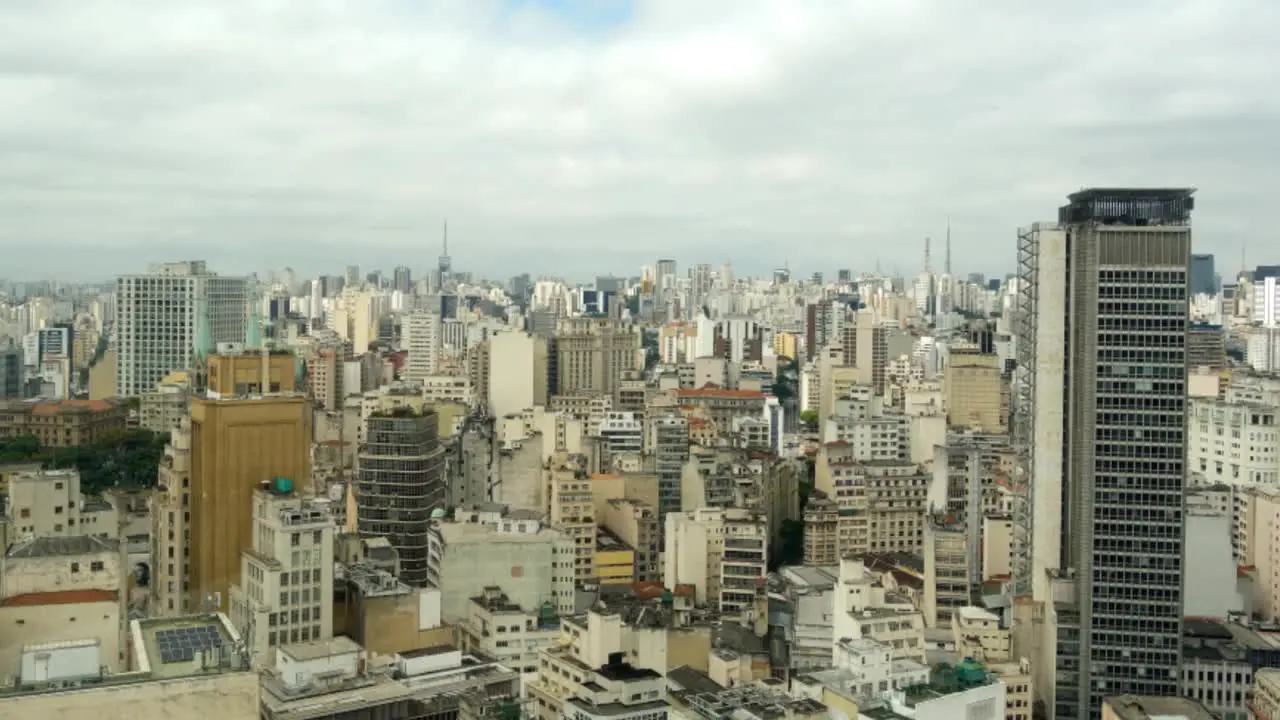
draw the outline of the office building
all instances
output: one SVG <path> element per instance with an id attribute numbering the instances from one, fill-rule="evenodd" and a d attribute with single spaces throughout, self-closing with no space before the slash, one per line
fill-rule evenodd
<path id="1" fill-rule="evenodd" d="M 117 394 L 127 397 L 149 392 L 172 371 L 189 369 L 194 366 L 197 337 L 212 344 L 245 341 L 249 286 L 245 278 L 221 277 L 209 272 L 203 260 L 153 265 L 146 274 L 120 276 L 117 281 L 117 313 L 115 329 L 117 337 Z"/>
<path id="2" fill-rule="evenodd" d="M 22 351 L 19 347 L 10 346 L 8 347 L 0 347 L 0 398 L 14 398 L 23 397 L 22 388 L 24 360 Z"/>
<path id="3" fill-rule="evenodd" d="M 1174 696 L 1181 676 L 1183 532 L 1183 487 L 1186 474 L 1186 356 L 1192 191 L 1183 189 L 1093 189 L 1071 194 L 1056 226 L 1037 225 L 1019 234 L 1020 285 L 1018 442 L 1022 455 L 1015 483 L 1021 497 L 1015 504 L 1015 591 L 1028 591 L 1057 615 L 1056 687 L 1037 690 L 1041 697 L 1055 702 L 1057 719 L 1098 717 L 1104 696 L 1118 694 Z"/>
<path id="4" fill-rule="evenodd" d="M 1189 263 L 1189 287 L 1191 295 L 1205 294 L 1214 296 L 1218 291 L 1214 254 L 1192 254 Z"/>
<path id="5" fill-rule="evenodd" d="M 403 266 L 397 266 L 393 272 L 393 276 L 392 289 L 406 294 L 411 293 L 413 288 L 411 272 L 410 268 Z"/>
<path id="6" fill-rule="evenodd" d="M 399 555 L 401 565 L 400 579 L 410 586 L 421 587 L 427 583 L 428 534 L 432 511 L 442 508 L 445 500 L 444 467 L 444 448 L 439 441 L 439 423 L 435 409 L 400 407 L 375 410 L 366 418 L 363 439 L 359 449 L 358 460 L 357 525 L 361 536 L 387 537 Z"/>
<path id="7" fill-rule="evenodd" d="M 217 609 L 224 612 L 229 606 L 229 589 L 240 580 L 241 555 L 253 547 L 252 497 L 262 481 L 280 476 L 300 483 L 310 480 L 311 404 L 295 387 L 295 361 L 290 353 L 263 354 L 220 354 L 208 358 L 208 389 L 205 397 L 192 398 L 190 409 L 190 481 L 188 534 L 189 610 Z M 276 394 L 260 394 L 261 386 L 280 389 Z"/>
<path id="8" fill-rule="evenodd" d="M 637 369 L 641 339 L 637 328 L 629 324 L 606 318 L 560 318 L 556 322 L 554 351 L 556 372 L 555 393 L 566 395 L 592 393 L 614 396 L 623 372 Z"/>
<path id="9" fill-rule="evenodd" d="M 277 478 L 263 482 L 252 498 L 252 547 L 242 554 L 241 583 L 232 586 L 230 619 L 243 638 L 255 665 L 270 667 L 275 658 L 275 650 L 282 646 L 332 639 L 334 598 L 334 547 L 335 527 L 327 499 L 308 499 L 296 494 L 292 479 Z"/>

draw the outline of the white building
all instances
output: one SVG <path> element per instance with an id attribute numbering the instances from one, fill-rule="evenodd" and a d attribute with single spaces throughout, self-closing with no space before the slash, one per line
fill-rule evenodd
<path id="1" fill-rule="evenodd" d="M 408 352 L 404 373 L 405 379 L 420 382 L 438 372 L 441 343 L 441 319 L 439 313 L 427 311 L 416 311 L 406 316 L 403 321 L 403 346 Z"/>
<path id="2" fill-rule="evenodd" d="M 740 612 L 753 603 L 766 574 L 769 530 L 765 515 L 738 508 L 702 508 L 685 512 L 668 514 L 666 522 L 666 546 L 665 586 L 671 588 L 684 584 L 694 585 L 697 603 L 718 607 L 722 613 Z"/>
<path id="3" fill-rule="evenodd" d="M 1234 485 L 1277 485 L 1280 481 L 1280 427 L 1277 423 L 1278 408 L 1263 405 L 1199 398 L 1190 400 L 1188 427 L 1188 467 L 1190 472 L 1200 474 L 1208 484 L 1224 483 Z"/>
<path id="4" fill-rule="evenodd" d="M 326 501 L 307 499 L 273 487 L 256 490 L 253 499 L 254 526 L 251 549 L 241 555 L 241 584 L 231 586 L 230 617 L 247 644 L 255 664 L 270 664 L 279 646 L 332 638 L 333 621 L 334 524 Z"/>
<path id="5" fill-rule="evenodd" d="M 203 260 L 152 265 L 146 274 L 120 276 L 117 281 L 117 309 L 115 329 L 117 340 L 117 395 L 129 397 L 151 391 L 169 372 L 192 368 L 197 339 L 212 343 L 245 341 L 249 294 L 246 278 L 220 277 L 209 272 Z M 207 332 L 202 333 L 201 326 L 207 323 Z"/>

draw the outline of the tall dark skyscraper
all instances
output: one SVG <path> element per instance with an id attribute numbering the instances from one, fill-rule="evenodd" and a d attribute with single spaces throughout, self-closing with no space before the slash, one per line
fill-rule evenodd
<path id="1" fill-rule="evenodd" d="M 405 406 L 392 409 L 375 411 L 366 421 L 366 438 L 359 450 L 359 462 L 357 516 L 358 530 L 361 536 L 385 536 L 399 553 L 401 568 L 400 579 L 411 586 L 423 586 L 427 581 L 428 530 L 432 511 L 444 506 L 445 488 L 443 475 L 444 449 L 439 442 L 437 414 L 429 407 L 419 411 Z"/>
<path id="2" fill-rule="evenodd" d="M 1038 224 L 1018 235 L 1022 293 L 1019 304 L 1015 438 L 1020 450 L 1015 526 L 1015 591 L 1030 594 L 1052 615 L 1057 628 L 1055 688 L 1042 690 L 1055 701 L 1058 720 L 1098 718 L 1103 697 L 1120 694 L 1177 696 L 1181 669 L 1187 347 L 1192 191 L 1184 189 L 1094 189 L 1072 194 L 1056 225 Z"/>
<path id="3" fill-rule="evenodd" d="M 1213 254 L 1193 254 L 1190 258 L 1190 291 L 1192 295 L 1201 294 L 1214 294 L 1218 291 L 1215 268 L 1215 259 Z"/>

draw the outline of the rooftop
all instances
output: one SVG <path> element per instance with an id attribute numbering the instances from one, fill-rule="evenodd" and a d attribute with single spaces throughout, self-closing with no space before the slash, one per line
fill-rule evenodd
<path id="1" fill-rule="evenodd" d="M 101 400 L 63 400 L 59 401 L 39 400 L 10 400 L 0 401 L 0 410 L 16 413 L 27 412 L 40 415 L 100 413 L 123 408 L 122 404 L 118 401 L 113 399 Z"/>
<path id="2" fill-rule="evenodd" d="M 0 601 L 0 606 L 7 607 L 20 607 L 58 605 L 104 602 L 116 602 L 118 598 L 118 592 L 113 590 L 91 589 L 17 594 Z"/>
<path id="3" fill-rule="evenodd" d="M 1214 716 L 1201 703 L 1188 698 L 1121 695 L 1104 698 L 1104 704 L 1110 706 L 1119 720 L 1145 720 L 1157 718 L 1161 720 L 1213 720 Z"/>
<path id="4" fill-rule="evenodd" d="M 339 635 L 327 640 L 323 640 L 292 644 L 279 647 L 280 653 L 295 661 L 303 662 L 328 658 L 338 655 L 362 652 L 363 648 L 348 637 Z"/>
<path id="5" fill-rule="evenodd" d="M 131 623 L 138 668 L 150 672 L 153 679 L 165 679 L 215 673 L 241 668 L 244 658 L 240 638 L 226 617 L 220 613 L 169 618 L 136 620 Z"/>
<path id="6" fill-rule="evenodd" d="M 11 546 L 7 553 L 9 558 L 34 558 L 116 553 L 119 547 L 118 541 L 94 536 L 78 536 L 76 537 L 44 537 L 20 541 Z"/>

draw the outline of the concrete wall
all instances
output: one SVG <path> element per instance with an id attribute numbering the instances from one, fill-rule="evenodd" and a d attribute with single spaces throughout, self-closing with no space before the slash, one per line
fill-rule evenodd
<path id="1" fill-rule="evenodd" d="M 181 718 L 217 718 L 221 720 L 257 720 L 259 716 L 259 679 L 256 673 L 242 672 L 203 677 L 147 682 L 89 689 L 61 691 L 0 700 L 0 716 L 16 718 L 57 718 L 61 720 L 175 720 Z"/>
<path id="2" fill-rule="evenodd" d="M 98 602 L 0 607 L 0 626 L 6 629 L 0 637 L 0 679 L 18 675 L 23 645 L 90 639 L 97 639 L 101 644 L 100 663 L 113 671 L 123 670 L 119 647 L 121 632 L 118 601 L 112 600 Z M 6 706 L 9 701 L 0 701 L 0 717 L 9 717 Z M 28 717 L 15 713 L 12 717 Z"/>

